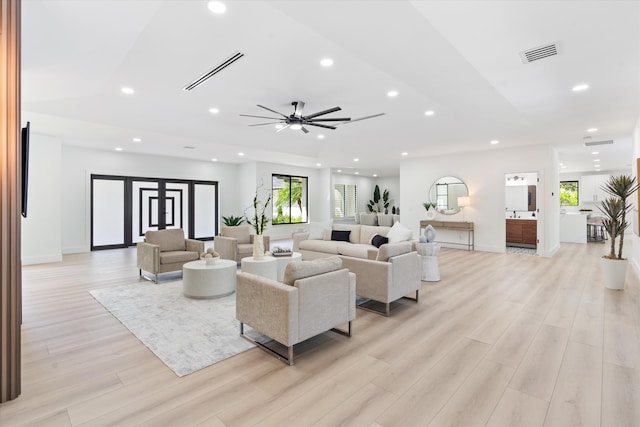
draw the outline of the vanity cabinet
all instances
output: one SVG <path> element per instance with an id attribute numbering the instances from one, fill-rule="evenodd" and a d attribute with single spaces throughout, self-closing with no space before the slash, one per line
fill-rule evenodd
<path id="1" fill-rule="evenodd" d="M 536 248 L 537 246 L 537 220 L 515 219 L 506 219 L 506 242 L 508 246 L 518 246 Z"/>
<path id="2" fill-rule="evenodd" d="M 605 174 L 600 174 L 596 175 L 584 175 L 580 178 L 579 197 L 579 203 L 598 203 L 606 199 L 607 195 L 605 191 L 601 188 L 609 179 L 611 175 Z"/>

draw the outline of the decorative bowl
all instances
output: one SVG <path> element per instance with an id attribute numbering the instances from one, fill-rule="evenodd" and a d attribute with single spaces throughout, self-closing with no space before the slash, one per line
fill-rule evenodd
<path id="1" fill-rule="evenodd" d="M 211 265 L 215 264 L 216 260 L 217 260 L 221 257 L 217 256 L 219 257 L 203 257 L 200 259 L 204 260 L 206 265 Z"/>

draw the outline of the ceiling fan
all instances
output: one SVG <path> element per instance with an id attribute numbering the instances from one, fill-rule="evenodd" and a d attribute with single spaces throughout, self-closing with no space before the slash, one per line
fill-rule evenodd
<path id="1" fill-rule="evenodd" d="M 271 117 L 252 115 L 240 114 L 240 116 L 247 117 L 267 119 L 278 120 L 273 122 L 254 124 L 248 126 L 261 126 L 275 124 L 284 125 L 276 131 L 279 132 L 287 128 L 295 130 L 302 130 L 305 134 L 310 132 L 305 126 L 313 126 L 335 130 L 337 125 L 349 123 L 383 115 L 383 113 L 352 120 L 349 118 L 318 118 L 318 117 L 335 112 L 340 111 L 341 107 L 335 107 L 308 115 L 303 115 L 303 110 L 305 103 L 301 101 L 295 101 L 290 104 L 294 107 L 294 112 L 289 116 L 264 106 L 258 104 L 257 106 L 280 116 L 281 117 Z M 325 124 L 321 122 L 339 122 L 333 125 Z"/>

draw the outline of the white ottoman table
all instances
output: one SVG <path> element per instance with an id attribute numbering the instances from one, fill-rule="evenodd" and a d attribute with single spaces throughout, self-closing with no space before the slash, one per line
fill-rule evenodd
<path id="1" fill-rule="evenodd" d="M 278 274 L 277 275 L 278 265 L 276 258 L 269 256 L 264 256 L 264 258 L 258 260 L 253 257 L 246 257 L 241 259 L 241 271 L 253 274 L 273 280 L 277 280 Z"/>
<path id="2" fill-rule="evenodd" d="M 217 259 L 214 264 L 206 264 L 204 260 L 193 261 L 183 265 L 183 294 L 189 298 L 203 299 L 220 298 L 232 294 L 236 288 L 236 281 L 237 265 L 235 261 L 222 259 Z"/>

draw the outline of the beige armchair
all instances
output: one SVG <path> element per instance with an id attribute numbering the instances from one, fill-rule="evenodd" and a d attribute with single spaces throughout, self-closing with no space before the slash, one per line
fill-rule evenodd
<path id="1" fill-rule="evenodd" d="M 142 277 L 142 271 L 146 271 L 155 275 L 155 283 L 158 283 L 158 274 L 166 272 L 181 270 L 185 263 L 199 259 L 201 253 L 204 252 L 204 242 L 185 238 L 183 229 L 163 229 L 165 230 L 147 231 L 145 234 L 145 241 L 137 243 L 137 265 L 139 269 L 139 273 Z"/>
<path id="2" fill-rule="evenodd" d="M 389 316 L 390 312 L 390 303 L 415 292 L 414 301 L 418 301 L 421 284 L 420 262 L 418 253 L 412 250 L 412 242 L 389 243 L 380 246 L 375 260 L 341 256 L 344 266 L 356 275 L 356 295 L 385 304 L 385 308 L 383 312 L 374 309 L 374 304 L 366 302 L 358 306 L 360 308 Z"/>
<path id="3" fill-rule="evenodd" d="M 238 264 L 242 258 L 252 256 L 253 252 L 253 240 L 255 235 L 251 233 L 252 227 L 248 225 L 236 226 L 231 227 L 223 226 L 220 235 L 214 238 L 214 247 L 222 259 L 235 260 Z M 269 250 L 270 244 L 269 236 L 263 235 L 265 252 Z"/>
<path id="4" fill-rule="evenodd" d="M 355 275 L 342 266 L 341 260 L 336 256 L 317 260 L 293 262 L 286 267 L 283 283 L 278 282 L 248 273 L 238 273 L 236 292 L 236 317 L 240 322 L 240 332 L 241 336 L 290 365 L 294 364 L 293 346 L 314 336 L 331 330 L 351 337 L 351 322 L 355 317 Z M 246 325 L 287 347 L 287 355 L 283 355 L 246 335 L 244 329 Z M 336 326 L 348 324 L 347 331 L 337 330 Z"/>

